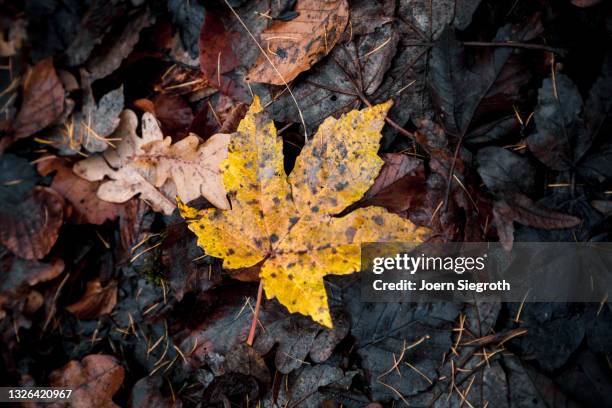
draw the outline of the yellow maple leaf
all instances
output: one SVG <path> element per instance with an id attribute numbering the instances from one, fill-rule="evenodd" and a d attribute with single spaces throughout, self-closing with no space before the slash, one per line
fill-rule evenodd
<path id="1" fill-rule="evenodd" d="M 430 231 L 379 207 L 360 208 L 342 217 L 334 216 L 362 197 L 375 180 L 383 164 L 377 153 L 385 116 L 391 106 L 389 102 L 343 115 L 340 119 L 328 118 L 322 123 L 314 137 L 303 149 L 290 176 L 286 176 L 283 165 L 282 142 L 273 123 L 262 109 L 256 97 L 247 114 L 231 137 L 227 159 L 221 165 L 224 183 L 232 205 L 232 210 L 209 209 L 195 210 L 179 201 L 179 208 L 183 217 L 189 220 L 189 228 L 198 236 L 198 244 L 210 255 L 222 258 L 224 268 L 244 268 L 263 262 L 260 274 L 267 298 L 277 298 L 291 312 L 299 312 L 328 327 L 332 325 L 323 278 L 327 274 L 349 274 L 360 270 L 360 244 L 366 242 L 421 242 Z"/>

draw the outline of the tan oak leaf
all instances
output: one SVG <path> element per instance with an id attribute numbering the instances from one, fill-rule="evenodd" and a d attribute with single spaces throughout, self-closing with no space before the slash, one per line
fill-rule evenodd
<path id="1" fill-rule="evenodd" d="M 170 215 L 176 207 L 174 198 L 178 195 L 186 201 L 190 201 L 202 196 L 218 208 L 228 209 L 229 205 L 221 178 L 219 165 L 227 156 L 227 145 L 229 141 L 229 134 L 216 134 L 202 144 L 194 133 L 173 144 L 170 137 L 164 138 L 155 117 L 147 111 L 142 115 L 141 136 L 137 135 L 138 119 L 132 110 L 124 110 L 121 115 L 121 122 L 112 137 L 120 140 L 115 149 L 109 149 L 102 155 L 90 157 L 75 164 L 73 169 L 76 174 L 90 181 L 100 181 L 106 178 L 111 179 L 100 184 L 97 194 L 102 200 L 118 203 L 124 202 L 137 194 L 156 211 Z"/>

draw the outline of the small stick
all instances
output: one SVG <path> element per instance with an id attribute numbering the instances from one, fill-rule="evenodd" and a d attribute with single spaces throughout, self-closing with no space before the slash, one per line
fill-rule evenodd
<path id="1" fill-rule="evenodd" d="M 459 344 L 462 346 L 468 346 L 479 347 L 490 344 L 496 343 L 500 345 L 515 337 L 524 335 L 528 333 L 528 329 L 514 329 L 507 331 L 489 335 L 476 339 L 466 342 Z"/>
<path id="2" fill-rule="evenodd" d="M 497 47 L 520 48 L 527 49 L 540 50 L 547 51 L 558 55 L 563 56 L 567 54 L 567 50 L 547 46 L 539 44 L 524 43 L 512 42 L 486 42 L 472 41 L 463 42 L 463 45 L 468 46 L 493 47 Z"/>
<path id="3" fill-rule="evenodd" d="M 260 280 L 258 291 L 256 304 L 255 311 L 251 325 L 250 330 L 247 341 L 247 345 L 252 346 L 254 341 L 255 334 L 259 317 L 260 307 L 262 298 L 263 286 L 263 282 L 264 281 Z"/>

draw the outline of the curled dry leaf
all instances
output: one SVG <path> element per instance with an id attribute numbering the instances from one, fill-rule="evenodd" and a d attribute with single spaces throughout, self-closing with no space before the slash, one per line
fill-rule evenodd
<path id="1" fill-rule="evenodd" d="M 223 180 L 232 202 L 232 211 L 212 209 L 198 211 L 178 202 L 183 217 L 191 220 L 189 227 L 198 237 L 198 244 L 210 255 L 223 258 L 225 268 L 245 268 L 263 262 L 261 276 L 267 297 L 276 298 L 292 312 L 299 312 L 328 327 L 332 324 L 323 277 L 328 274 L 350 274 L 360 269 L 360 246 L 361 242 L 394 241 L 420 242 L 429 231 L 377 207 L 359 209 L 341 218 L 332 217 L 361 198 L 372 184 L 383 164 L 377 153 L 385 116 L 391 106 L 390 102 L 359 111 L 352 111 L 339 119 L 329 118 L 324 121 L 310 143 L 304 147 L 290 176 L 286 176 L 283 165 L 282 140 L 277 136 L 274 124 L 263 111 L 257 97 L 231 140 L 227 159 L 224 163 Z"/>
<path id="2" fill-rule="evenodd" d="M 137 194 L 155 210 L 170 215 L 175 208 L 175 198 L 177 194 L 189 201 L 203 196 L 218 208 L 230 208 L 220 176 L 219 163 L 226 158 L 229 135 L 219 133 L 200 145 L 198 136 L 191 135 L 172 145 L 170 137 L 164 138 L 155 118 L 148 112 L 144 113 L 142 119 L 142 138 L 137 135 L 138 120 L 134 112 L 126 109 L 121 116 L 121 123 L 113 137 L 121 139 L 116 149 L 108 150 L 101 156 L 88 158 L 75 164 L 74 172 L 85 179 L 92 181 L 100 181 L 107 177 L 112 179 L 101 184 L 97 194 L 102 200 L 118 203 L 124 202 Z"/>
<path id="3" fill-rule="evenodd" d="M 125 375 L 124 369 L 113 356 L 101 354 L 99 355 L 93 354 L 85 357 L 80 361 L 72 360 L 63 367 L 53 371 L 49 378 L 51 386 L 56 387 L 69 388 L 73 390 L 70 402 L 53 404 L 52 407 L 64 407 L 81 408 L 100 407 L 109 408 L 119 407 L 111 399 L 122 385 Z"/>
<path id="4" fill-rule="evenodd" d="M 315 0 L 299 0 L 295 8 L 296 17 L 288 21 L 278 21 L 261 33 L 260 39 L 276 69 L 270 63 L 267 58 L 261 56 L 248 73 L 247 77 L 248 81 L 281 85 L 294 79 L 302 72 L 308 69 L 331 51 L 343 33 L 348 21 L 348 2 L 344 0 L 321 1 Z"/>
<path id="5" fill-rule="evenodd" d="M 74 303 L 64 308 L 80 319 L 93 319 L 105 314 L 109 314 L 113 309 L 117 302 L 117 281 L 111 281 L 107 286 L 102 286 L 99 279 L 95 279 L 87 283 L 86 290 L 81 299 Z"/>
<path id="6" fill-rule="evenodd" d="M 122 206 L 117 204 L 104 201 L 99 198 L 96 193 L 100 183 L 98 182 L 91 182 L 77 176 L 72 170 L 72 166 L 70 162 L 64 159 L 58 158 L 42 161 L 37 166 L 38 172 L 44 176 L 54 173 L 54 175 L 51 187 L 60 194 L 72 205 L 73 210 L 71 217 L 76 223 L 89 223 L 99 225 L 103 224 L 106 220 L 114 220 L 121 212 Z"/>
<path id="7" fill-rule="evenodd" d="M 63 87 L 58 77 L 54 67 L 52 58 L 48 58 L 41 61 L 28 72 L 25 79 L 23 87 L 23 101 L 19 112 L 12 126 L 14 133 L 14 138 L 19 139 L 29 136 L 43 129 L 51 124 L 62 114 L 64 107 L 64 100 L 65 96 Z"/>

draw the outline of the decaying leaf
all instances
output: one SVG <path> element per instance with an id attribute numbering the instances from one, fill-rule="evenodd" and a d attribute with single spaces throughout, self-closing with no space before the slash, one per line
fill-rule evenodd
<path id="1" fill-rule="evenodd" d="M 252 348 L 262 355 L 266 355 L 277 345 L 275 357 L 275 365 L 280 373 L 286 374 L 302 366 L 307 359 L 316 363 L 325 362 L 331 355 L 335 347 L 347 336 L 350 324 L 346 315 L 337 309 L 332 311 L 334 327 L 330 329 L 324 328 L 311 320 L 300 315 L 286 315 L 286 313 L 275 313 L 274 307 L 270 307 L 265 310 L 266 331 L 257 337 Z"/>
<path id="2" fill-rule="evenodd" d="M 168 0 L 168 8 L 172 15 L 172 19 L 179 27 L 181 42 L 184 48 L 189 54 L 191 58 L 198 58 L 198 45 L 200 29 L 204 21 L 205 12 L 205 8 L 198 2 L 178 0 Z"/>
<path id="3" fill-rule="evenodd" d="M 160 94 L 153 99 L 154 108 L 155 108 L 154 114 L 161 124 L 164 134 L 172 136 L 176 135 L 175 141 L 188 135 L 187 131 L 193 120 L 194 116 L 191 108 L 180 95 Z"/>
<path id="4" fill-rule="evenodd" d="M 251 376 L 257 379 L 264 384 L 270 382 L 270 372 L 261 354 L 252 347 L 249 346 L 244 343 L 239 343 L 228 353 L 225 362 L 225 368 L 227 372 L 231 373 L 233 372 Z"/>
<path id="5" fill-rule="evenodd" d="M 364 194 L 363 199 L 359 202 L 361 206 L 373 205 L 383 207 L 393 213 L 402 215 L 406 212 L 412 213 L 412 210 L 423 201 L 426 188 L 424 166 L 422 161 L 410 156 L 399 153 L 387 153 L 382 156 L 385 163 L 379 175 L 374 183 L 368 191 Z"/>
<path id="6" fill-rule="evenodd" d="M 338 367 L 326 364 L 318 364 L 320 365 L 307 366 L 296 372 L 292 375 L 285 377 L 280 381 L 287 386 L 279 388 L 278 395 L 269 394 L 264 402 L 264 406 L 297 406 L 305 408 L 309 408 L 324 407 L 326 401 L 331 399 L 322 392 L 325 388 L 336 387 L 341 388 L 348 388 L 357 371 L 351 371 L 345 372 Z"/>
<path id="7" fill-rule="evenodd" d="M 124 58 L 128 56 L 140 38 L 140 32 L 152 23 L 152 18 L 149 11 L 146 9 L 129 19 L 119 36 L 111 41 L 108 41 L 102 54 L 90 58 L 87 62 L 87 68 L 93 79 L 104 78 L 119 68 Z"/>
<path id="8" fill-rule="evenodd" d="M 227 29 L 225 23 L 218 16 L 210 12 L 206 14 L 204 23 L 201 28 L 199 40 L 199 55 L 200 67 L 203 74 L 213 86 L 221 88 L 224 81 L 221 75 L 231 71 L 239 65 L 236 55 L 235 55 L 231 45 L 237 34 Z"/>
<path id="9" fill-rule="evenodd" d="M 113 309 L 117 302 L 117 284 L 114 280 L 104 287 L 98 278 L 87 283 L 86 290 L 81 299 L 76 302 L 65 307 L 68 311 L 76 316 L 80 319 L 93 319 L 105 314 L 110 313 Z"/>
<path id="10" fill-rule="evenodd" d="M 513 121 L 512 105 L 520 101 L 519 89 L 527 83 L 531 74 L 525 65 L 510 63 L 515 53 L 511 48 L 490 48 L 471 53 L 457 39 L 454 30 L 449 28 L 442 35 L 431 51 L 430 60 L 429 86 L 433 101 L 446 132 L 453 135 L 470 137 L 469 132 L 474 130 L 474 125 L 482 125 L 477 119 L 484 117 L 490 122 L 491 117 L 497 118 L 510 116 Z M 542 32 L 543 28 L 538 14 L 518 24 L 507 24 L 497 31 L 494 41 L 504 41 L 525 42 L 533 39 Z"/>
<path id="11" fill-rule="evenodd" d="M 515 191 L 527 193 L 531 191 L 535 184 L 535 170 L 528 159 L 503 148 L 491 146 L 480 149 L 476 158 L 478 163 L 478 172 L 482 178 L 486 186 L 494 193 L 502 193 L 508 191 Z"/>
<path id="12" fill-rule="evenodd" d="M 191 220 L 189 227 L 198 237 L 198 244 L 210 255 L 224 259 L 224 267 L 231 269 L 249 267 L 264 261 L 260 274 L 268 298 L 276 298 L 292 312 L 299 312 L 328 327 L 332 325 L 323 278 L 326 274 L 350 274 L 360 269 L 360 246 L 361 242 L 394 241 L 421 242 L 429 231 L 377 207 L 359 209 L 341 218 L 332 217 L 361 198 L 372 184 L 383 164 L 377 153 L 385 116 L 391 106 L 389 102 L 359 111 L 352 111 L 338 119 L 329 118 L 324 121 L 310 143 L 304 147 L 290 176 L 286 176 L 283 166 L 282 141 L 277 135 L 274 124 L 263 111 L 257 97 L 231 139 L 227 160 L 223 164 L 223 181 L 232 202 L 232 211 L 212 209 L 198 211 L 178 202 L 183 217 Z"/>
<path id="13" fill-rule="evenodd" d="M 321 58 L 330 52 L 343 33 L 348 21 L 348 4 L 346 0 L 335 0 L 322 2 L 315 0 L 299 0 L 295 8 L 296 17 L 288 21 L 278 21 L 261 33 L 260 39 L 268 53 L 268 57 L 276 68 L 271 65 L 267 58 L 262 56 L 250 70 L 247 77 L 248 81 L 281 85 L 294 79 L 299 74 L 308 69 Z"/>
<path id="14" fill-rule="evenodd" d="M 428 110 L 431 104 L 425 81 L 427 74 L 427 57 L 429 48 L 424 43 L 437 40 L 445 27 L 454 21 L 459 27 L 459 20 L 467 20 L 480 1 L 464 1 L 455 5 L 454 0 L 404 0 L 397 2 L 360 0 L 351 2 L 350 17 L 342 38 L 327 56 L 305 73 L 303 79 L 291 85 L 307 125 L 314 129 L 329 115 L 335 116 L 359 107 L 364 96 L 372 103 L 383 102 L 391 98 L 396 102 L 388 116 L 397 123 L 405 123 L 410 118 L 419 118 Z M 275 102 L 269 108 L 275 120 L 300 122 L 300 117 L 294 101 L 286 91 L 280 89 L 272 93 L 270 99 Z"/>
<path id="15" fill-rule="evenodd" d="M 576 142 L 576 137 L 583 125 L 581 117 L 583 101 L 578 89 L 567 75 L 559 74 L 552 78 L 545 79 L 541 88 L 538 93 L 538 103 L 534 115 L 537 131 L 527 138 L 527 143 L 531 151 L 536 157 L 550 168 L 559 171 L 571 169 L 576 160 L 575 153 L 573 146 Z"/>
<path id="16" fill-rule="evenodd" d="M 22 19 L 17 19 L 11 23 L 6 32 L 0 35 L 0 57 L 9 57 L 15 55 L 21 48 L 27 37 L 26 21 Z"/>
<path id="17" fill-rule="evenodd" d="M 76 30 L 76 34 L 70 41 L 65 51 L 67 61 L 70 66 L 76 66 L 84 63 L 97 45 L 103 42 L 108 31 L 108 27 L 117 22 L 126 12 L 126 7 L 122 4 L 110 4 L 98 1 L 82 5 L 86 8 L 78 20 L 71 24 Z M 66 24 L 66 20 L 62 19 L 61 23 Z"/>
<path id="18" fill-rule="evenodd" d="M 229 2 L 240 19 L 236 18 L 232 13 L 222 13 L 207 9 L 205 19 L 200 31 L 199 46 L 200 53 L 199 58 L 201 72 L 208 81 L 209 85 L 240 102 L 248 102 L 252 98 L 248 83 L 245 80 L 246 72 L 261 56 L 261 52 L 242 25 L 243 22 L 257 40 L 260 35 L 269 25 L 269 18 L 276 15 L 293 0 L 270 1 L 251 1 L 245 2 L 241 1 Z"/>
<path id="19" fill-rule="evenodd" d="M 524 225 L 542 229 L 558 229 L 575 227 L 581 223 L 581 219 L 573 216 L 549 209 L 532 201 L 530 198 L 518 192 L 506 195 L 503 200 L 496 201 L 493 208 L 493 220 L 496 227 L 502 244 L 507 250 L 511 250 L 514 240 L 514 222 Z"/>
<path id="20" fill-rule="evenodd" d="M 174 197 L 178 194 L 187 201 L 203 196 L 218 208 L 229 208 L 219 171 L 219 163 L 226 158 L 229 135 L 217 134 L 201 145 L 197 136 L 191 135 L 172 145 L 170 137 L 164 138 L 155 118 L 145 111 L 142 118 L 142 138 L 137 135 L 138 120 L 134 112 L 126 109 L 121 116 L 121 122 L 113 137 L 121 140 L 115 149 L 109 149 L 101 156 L 91 157 L 75 164 L 74 172 L 88 181 L 100 181 L 107 177 L 112 179 L 101 184 L 97 194 L 102 200 L 118 203 L 124 202 L 137 194 L 156 211 L 171 214 L 175 208 Z"/>
<path id="21" fill-rule="evenodd" d="M 304 79 L 295 84 L 292 89 L 307 125 L 314 130 L 326 117 L 338 115 L 359 107 L 362 102 L 361 95 L 370 98 L 379 88 L 396 52 L 399 36 L 392 24 L 388 23 L 374 29 L 369 33 L 356 37 L 349 43 L 338 44 L 323 61 L 317 64 L 305 74 Z M 275 120 L 284 121 L 300 122 L 300 117 L 295 103 L 289 94 L 282 90 L 278 90 L 278 95 L 269 95 L 272 102 L 269 109 Z M 392 95 L 388 94 L 382 100 L 388 100 Z"/>
<path id="22" fill-rule="evenodd" d="M 135 383 L 130 395 L 129 403 L 129 407 L 134 408 L 146 407 L 169 408 L 181 408 L 182 404 L 180 400 L 175 400 L 169 396 L 164 396 L 161 391 L 163 384 L 163 378 L 160 376 L 147 376 L 142 378 Z"/>
<path id="23" fill-rule="evenodd" d="M 64 201 L 60 195 L 50 188 L 35 185 L 36 179 L 36 174 L 34 169 L 26 160 L 10 154 L 0 155 L 0 207 L 0 242 L 16 255 L 26 259 L 41 259 L 48 253 L 57 239 L 64 216 Z"/>
<path id="24" fill-rule="evenodd" d="M 1 250 L 0 252 L 0 319 L 4 318 L 7 310 L 12 310 L 13 318 L 17 315 L 19 310 L 28 315 L 32 314 L 42 306 L 42 297 L 38 291 L 31 288 L 40 283 L 47 282 L 59 276 L 62 272 L 64 268 L 64 262 L 60 259 L 54 259 L 49 264 L 31 260 L 26 260 L 13 256 L 4 257 Z"/>
<path id="25" fill-rule="evenodd" d="M 122 210 L 122 206 L 117 204 L 104 201 L 99 198 L 96 193 L 100 183 L 87 181 L 77 176 L 72 170 L 72 166 L 70 162 L 64 159 L 58 158 L 42 161 L 37 166 L 38 172 L 44 176 L 54 173 L 53 180 L 51 187 L 56 191 L 61 194 L 64 199 L 69 202 L 73 209 L 72 213 L 69 217 L 77 223 L 89 223 L 99 225 L 103 224 L 106 220 L 115 220 Z"/>
<path id="26" fill-rule="evenodd" d="M 14 133 L 14 138 L 19 139 L 29 136 L 43 129 L 53 123 L 61 114 L 64 108 L 64 90 L 55 70 L 52 58 L 48 58 L 41 61 L 29 71 L 24 82 L 23 89 L 23 101 L 19 112 L 12 126 Z"/>
<path id="27" fill-rule="evenodd" d="M 96 102 L 93 95 L 90 76 L 85 70 L 81 70 L 82 105 L 80 109 L 70 116 L 71 111 L 66 114 L 66 121 L 52 130 L 50 137 L 51 141 L 61 154 L 72 155 L 80 151 L 82 147 L 89 152 L 101 152 L 114 145 L 115 140 L 109 137 L 118 126 L 120 120 L 119 116 L 124 106 L 124 96 L 123 85 L 105 94 Z"/>
<path id="28" fill-rule="evenodd" d="M 106 408 L 119 407 L 112 400 L 113 395 L 117 392 L 123 382 L 125 375 L 124 369 L 113 356 L 101 354 L 92 354 L 85 357 L 80 361 L 71 361 L 63 367 L 53 371 L 49 377 L 51 386 L 56 387 L 69 388 L 73 390 L 70 402 L 56 404 L 52 406 L 68 406 L 76 408 L 102 407 Z"/>
<path id="29" fill-rule="evenodd" d="M 201 291 L 203 292 L 209 289 L 221 281 L 220 265 L 211 265 L 210 260 L 206 259 L 201 259 L 201 250 L 197 246 L 195 238 L 190 231 L 185 229 L 183 223 L 169 225 L 166 231 L 166 235 L 160 247 L 161 251 L 160 261 L 167 269 L 166 276 L 168 284 L 177 300 L 182 300 L 185 293 L 192 291 L 197 292 Z"/>

